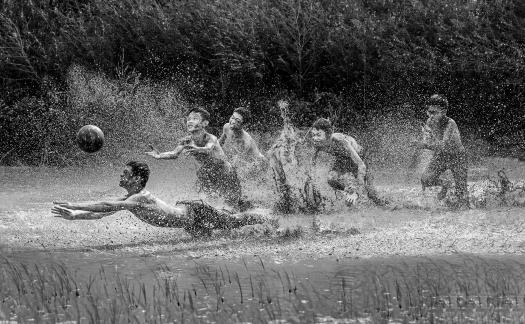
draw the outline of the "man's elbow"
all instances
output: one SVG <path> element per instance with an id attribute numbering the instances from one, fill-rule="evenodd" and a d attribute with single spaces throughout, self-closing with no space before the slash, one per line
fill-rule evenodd
<path id="1" fill-rule="evenodd" d="M 363 177 L 366 175 L 367 169 L 366 165 L 363 163 L 362 163 L 358 165 L 358 174 Z"/>

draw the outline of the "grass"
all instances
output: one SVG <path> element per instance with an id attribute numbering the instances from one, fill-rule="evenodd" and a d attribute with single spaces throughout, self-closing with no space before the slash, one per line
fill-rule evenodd
<path id="1" fill-rule="evenodd" d="M 110 271 L 104 266 L 84 280 L 78 279 L 71 269 L 60 263 L 43 265 L 22 263 L 3 255 L 0 262 L 0 321 L 36 322 L 125 323 L 199 323 L 203 322 L 232 323 L 240 322 L 267 323 L 271 321 L 286 323 L 323 323 L 339 321 L 344 323 L 363 322 L 460 322 L 464 323 L 521 322 L 525 319 L 523 274 L 524 264 L 516 261 L 508 262 L 474 257 L 464 258 L 462 263 L 455 263 L 440 259 L 422 259 L 412 263 L 361 263 L 361 268 L 353 272 L 351 267 L 341 267 L 325 282 L 299 278 L 292 271 L 270 269 L 260 258 L 257 267 L 250 267 L 244 260 L 244 269 L 233 271 L 226 266 L 195 265 L 193 274 L 196 279 L 193 283 L 179 282 L 171 275 L 158 275 L 174 273 L 163 265 L 153 280 L 141 280 L 124 276 L 117 271 Z"/>

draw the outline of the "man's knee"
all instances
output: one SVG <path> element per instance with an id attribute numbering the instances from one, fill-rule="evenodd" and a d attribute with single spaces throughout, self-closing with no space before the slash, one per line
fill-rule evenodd
<path id="1" fill-rule="evenodd" d="M 329 175 L 328 173 L 327 183 L 333 188 L 337 190 L 343 190 L 346 188 L 342 180 L 341 182 L 341 175 L 338 173 L 334 171 L 330 171 Z"/>
<path id="2" fill-rule="evenodd" d="M 439 175 L 436 174 L 436 173 L 425 171 L 421 176 L 421 183 L 423 187 L 424 188 L 434 186 L 438 184 L 439 182 Z"/>

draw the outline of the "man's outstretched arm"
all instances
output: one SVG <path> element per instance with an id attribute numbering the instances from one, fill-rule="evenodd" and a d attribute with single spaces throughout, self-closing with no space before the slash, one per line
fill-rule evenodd
<path id="1" fill-rule="evenodd" d="M 346 152 L 357 166 L 358 169 L 357 174 L 357 179 L 359 184 L 362 185 L 365 183 L 366 167 L 367 167 L 362 159 L 351 144 L 346 141 L 342 141 L 343 147 L 345 148 Z"/>
<path id="2" fill-rule="evenodd" d="M 107 216 L 113 215 L 115 212 L 99 213 L 81 210 L 73 210 L 56 205 L 51 209 L 52 213 L 58 217 L 61 217 L 70 220 L 81 220 L 100 219 Z"/>
<path id="3" fill-rule="evenodd" d="M 186 147 L 183 145 L 179 145 L 172 151 L 163 152 L 161 153 L 150 145 L 151 151 L 145 152 L 145 154 L 150 156 L 156 159 L 176 159 L 184 149 Z"/>
<path id="4" fill-rule="evenodd" d="M 185 152 L 192 153 L 211 153 L 216 145 L 220 145 L 216 137 L 214 136 L 209 136 L 208 140 L 204 146 L 188 145 L 186 147 L 182 147 L 185 149 Z"/>
<path id="5" fill-rule="evenodd" d="M 139 203 L 135 201 L 126 200 L 122 201 L 109 201 L 87 202 L 76 203 L 66 202 L 54 202 L 55 205 L 72 210 L 79 210 L 98 213 L 103 213 L 114 212 L 122 210 L 129 210 L 134 208 L 139 207 Z"/>
<path id="6" fill-rule="evenodd" d="M 218 140 L 220 145 L 223 146 L 224 146 L 227 136 L 227 132 L 229 128 L 229 123 L 227 123 L 223 126 L 223 130 L 221 135 L 219 139 Z"/>

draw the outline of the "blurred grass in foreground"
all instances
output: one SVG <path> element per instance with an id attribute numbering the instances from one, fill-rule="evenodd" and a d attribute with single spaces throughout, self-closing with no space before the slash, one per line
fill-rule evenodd
<path id="1" fill-rule="evenodd" d="M 261 259 L 258 267 L 236 266 L 237 272 L 225 266 L 214 267 L 197 263 L 193 272 L 195 282 L 177 282 L 177 273 L 164 266 L 159 266 L 149 280 L 127 277 L 102 265 L 97 273 L 85 274 L 86 280 L 77 280 L 77 273 L 60 263 L 42 265 L 21 263 L 10 257 L 1 256 L 0 264 L 0 321 L 33 322 L 122 323 L 130 322 L 151 323 L 194 323 L 205 322 L 228 323 L 244 322 L 261 323 L 319 323 L 396 322 L 405 323 L 446 322 L 489 323 L 496 322 L 517 323 L 525 321 L 523 263 L 509 259 L 503 260 L 463 256 L 460 262 L 450 262 L 443 258 L 427 258 L 414 262 L 401 262 L 382 263 L 373 261 L 360 263 L 361 270 L 358 274 L 338 265 L 323 284 L 316 283 L 316 278 L 302 279 L 291 271 L 269 269 Z"/>

